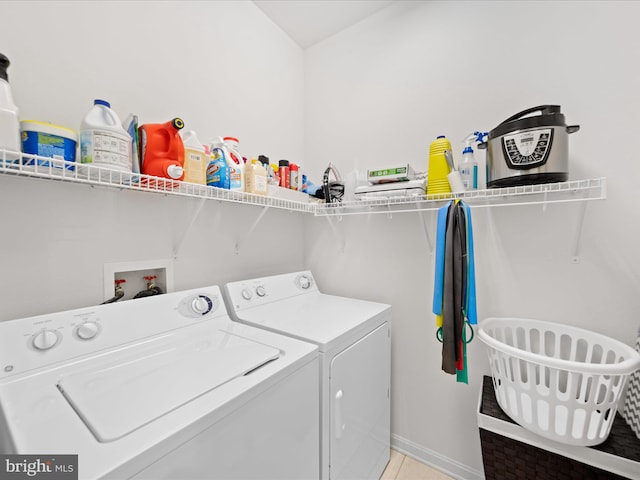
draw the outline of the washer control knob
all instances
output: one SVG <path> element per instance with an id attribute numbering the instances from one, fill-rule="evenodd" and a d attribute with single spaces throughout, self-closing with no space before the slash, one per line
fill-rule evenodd
<path id="1" fill-rule="evenodd" d="M 191 301 L 191 309 L 196 313 L 200 315 L 205 315 L 213 310 L 213 303 L 212 299 L 205 295 L 199 295 Z"/>
<path id="2" fill-rule="evenodd" d="M 246 300 L 250 300 L 252 297 L 253 296 L 251 291 L 249 288 L 245 287 L 242 291 L 241 293 L 242 297 Z"/>
<path id="3" fill-rule="evenodd" d="M 298 278 L 298 282 L 299 286 L 303 289 L 308 289 L 311 285 L 311 280 L 308 276 L 304 275 L 303 275 Z"/>
<path id="4" fill-rule="evenodd" d="M 56 332 L 52 330 L 43 329 L 34 335 L 32 340 L 32 344 L 34 348 L 41 351 L 45 351 L 50 349 L 54 347 L 58 342 L 59 338 Z"/>
<path id="5" fill-rule="evenodd" d="M 88 340 L 92 339 L 96 337 L 100 331 L 100 327 L 97 323 L 93 322 L 85 322 L 81 324 L 76 328 L 76 334 L 80 340 Z"/>
<path id="6" fill-rule="evenodd" d="M 260 297 L 264 297 L 266 294 L 266 290 L 264 286 L 260 285 L 257 287 L 256 288 L 256 294 Z"/>

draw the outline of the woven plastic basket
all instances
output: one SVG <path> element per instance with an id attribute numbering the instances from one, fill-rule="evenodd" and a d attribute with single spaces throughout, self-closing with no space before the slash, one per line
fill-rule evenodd
<path id="1" fill-rule="evenodd" d="M 640 354 L 629 346 L 603 335 L 575 327 L 536 320 L 513 318 L 490 318 L 482 321 L 477 335 L 487 346 L 494 388 L 499 405 L 512 419 L 526 429 L 552 440 L 571 445 L 590 446 L 602 443 L 608 436 L 615 416 L 620 396 L 630 373 L 640 368 Z"/>

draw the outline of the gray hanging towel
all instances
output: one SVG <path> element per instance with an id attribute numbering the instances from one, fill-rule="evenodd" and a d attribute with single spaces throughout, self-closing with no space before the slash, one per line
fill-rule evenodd
<path id="1" fill-rule="evenodd" d="M 466 261 L 467 249 L 466 220 L 464 210 L 460 202 L 453 202 L 448 210 L 445 246 L 444 271 L 442 340 L 443 344 L 442 355 L 442 370 L 450 374 L 456 374 L 456 365 L 461 353 L 462 330 L 464 326 L 464 319 L 463 312 L 465 295 Z"/>

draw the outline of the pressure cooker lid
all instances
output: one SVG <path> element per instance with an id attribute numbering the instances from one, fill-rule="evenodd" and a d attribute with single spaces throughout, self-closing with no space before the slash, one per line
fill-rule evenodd
<path id="1" fill-rule="evenodd" d="M 542 105 L 527 109 L 512 116 L 505 120 L 489 132 L 489 139 L 498 137 L 510 132 L 540 127 L 548 127 L 553 126 L 566 127 L 564 114 L 561 113 L 561 107 L 557 105 Z M 541 115 L 528 116 L 539 111 Z"/>

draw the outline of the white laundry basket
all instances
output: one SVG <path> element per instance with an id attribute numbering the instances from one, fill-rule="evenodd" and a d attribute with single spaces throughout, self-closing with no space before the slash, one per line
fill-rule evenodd
<path id="1" fill-rule="evenodd" d="M 575 327 L 536 320 L 513 318 L 490 318 L 481 322 L 478 334 L 480 339 L 487 345 L 495 392 L 499 405 L 512 419 L 523 427 L 542 436 L 565 444 L 588 446 L 601 444 L 608 436 L 615 416 L 620 396 L 630 373 L 640 368 L 640 354 L 631 347 L 603 335 Z"/>

